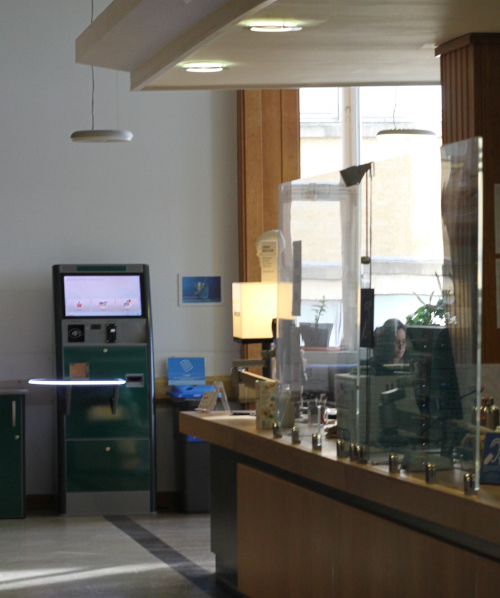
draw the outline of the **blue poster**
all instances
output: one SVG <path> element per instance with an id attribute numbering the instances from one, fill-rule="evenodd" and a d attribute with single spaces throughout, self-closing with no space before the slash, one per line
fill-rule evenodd
<path id="1" fill-rule="evenodd" d="M 205 365 L 204 358 L 168 358 L 168 384 L 172 386 L 179 385 L 201 385 L 205 384 Z"/>
<path id="2" fill-rule="evenodd" d="M 481 464 L 480 483 L 489 484 L 500 484 L 500 433 L 487 433 L 485 436 L 485 441 Z"/>
<path id="3" fill-rule="evenodd" d="M 221 276 L 182 276 L 181 281 L 181 304 L 202 304 L 204 303 L 221 304 Z"/>

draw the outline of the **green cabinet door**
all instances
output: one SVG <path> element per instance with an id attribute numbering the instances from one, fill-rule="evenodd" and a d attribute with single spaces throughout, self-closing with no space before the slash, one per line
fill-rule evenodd
<path id="1" fill-rule="evenodd" d="M 89 440 L 75 440 L 66 442 L 67 456 L 67 492 L 109 492 L 132 491 L 148 491 L 150 484 L 150 472 L 149 440 L 129 438 L 123 439 Z"/>
<path id="2" fill-rule="evenodd" d="M 147 346 L 85 346 L 79 347 L 66 347 L 63 352 L 64 364 L 64 376 L 69 377 L 70 365 L 76 363 L 88 364 L 89 379 L 108 379 L 121 378 L 126 379 L 127 375 L 142 376 L 143 384 L 134 384 L 130 386 L 120 386 L 116 413 L 112 414 L 111 403 L 113 388 L 109 387 L 72 387 L 71 394 L 70 413 L 66 418 L 66 439 L 149 437 L 149 387 Z"/>
<path id="3" fill-rule="evenodd" d="M 24 440 L 23 436 L 24 408 L 24 396 L 19 394 L 0 394 L 0 518 L 21 518 L 25 516 L 24 467 Z"/>

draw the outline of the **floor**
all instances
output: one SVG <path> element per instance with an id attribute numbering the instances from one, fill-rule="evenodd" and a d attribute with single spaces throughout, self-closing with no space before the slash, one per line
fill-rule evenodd
<path id="1" fill-rule="evenodd" d="M 0 520 L 0 598 L 66 598 L 89 597 L 126 598 L 130 597 L 205 598 L 228 598 L 227 591 L 215 584 L 215 559 L 210 550 L 210 521 L 208 515 L 188 515 L 167 513 L 159 515 L 102 517 L 69 517 L 53 515 L 34 515 L 22 520 Z"/>

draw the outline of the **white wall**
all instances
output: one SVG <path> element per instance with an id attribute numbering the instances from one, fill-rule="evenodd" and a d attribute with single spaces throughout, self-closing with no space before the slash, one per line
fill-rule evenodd
<path id="1" fill-rule="evenodd" d="M 76 144 L 69 140 L 73 130 L 91 128 L 91 68 L 74 63 L 74 40 L 90 22 L 90 0 L 1 0 L 0 5 L 0 277 L 0 381 L 52 376 L 55 372 L 51 266 L 57 263 L 147 263 L 150 267 L 156 376 L 165 376 L 167 356 L 205 356 L 207 374 L 228 374 L 231 362 L 240 353 L 232 340 L 230 312 L 230 283 L 238 278 L 237 222 L 236 93 L 227 91 L 129 92 L 129 74 L 95 69 L 95 128 L 114 128 L 118 125 L 135 133 L 129 144 Z M 27 490 L 29 494 L 52 493 L 55 459 L 53 444 L 55 436 L 53 391 L 38 391 L 32 387 L 28 396 L 27 419 Z M 182 308 L 177 305 L 177 274 L 221 274 L 225 305 Z M 95 1 L 94 17 L 110 2 Z"/>

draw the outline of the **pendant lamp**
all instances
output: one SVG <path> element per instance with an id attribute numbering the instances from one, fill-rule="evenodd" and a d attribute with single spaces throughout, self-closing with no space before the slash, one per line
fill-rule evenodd
<path id="1" fill-rule="evenodd" d="M 435 136 L 434 132 L 430 130 L 401 128 L 402 129 L 395 128 L 391 129 L 385 129 L 377 132 L 377 137 L 382 137 L 397 136 L 409 138 L 413 137 L 422 136 Z"/>
<path id="2" fill-rule="evenodd" d="M 434 132 L 430 130 L 421 129 L 399 128 L 396 127 L 395 115 L 396 111 L 396 103 L 397 87 L 395 87 L 395 94 L 393 116 L 393 129 L 383 129 L 377 132 L 377 138 L 384 138 L 386 139 L 399 137 L 409 139 L 419 137 L 430 137 L 435 136 Z"/>
<path id="3" fill-rule="evenodd" d="M 95 143 L 112 142 L 119 142 L 132 141 L 133 135 L 129 130 L 113 129 L 94 129 L 94 103 L 95 89 L 94 66 L 91 66 L 92 78 L 92 90 L 91 113 L 91 118 L 92 128 L 89 130 L 80 130 L 76 131 L 71 134 L 71 140 L 75 142 L 91 142 Z M 94 10 L 94 1 L 91 0 L 91 23 L 92 25 Z"/>

